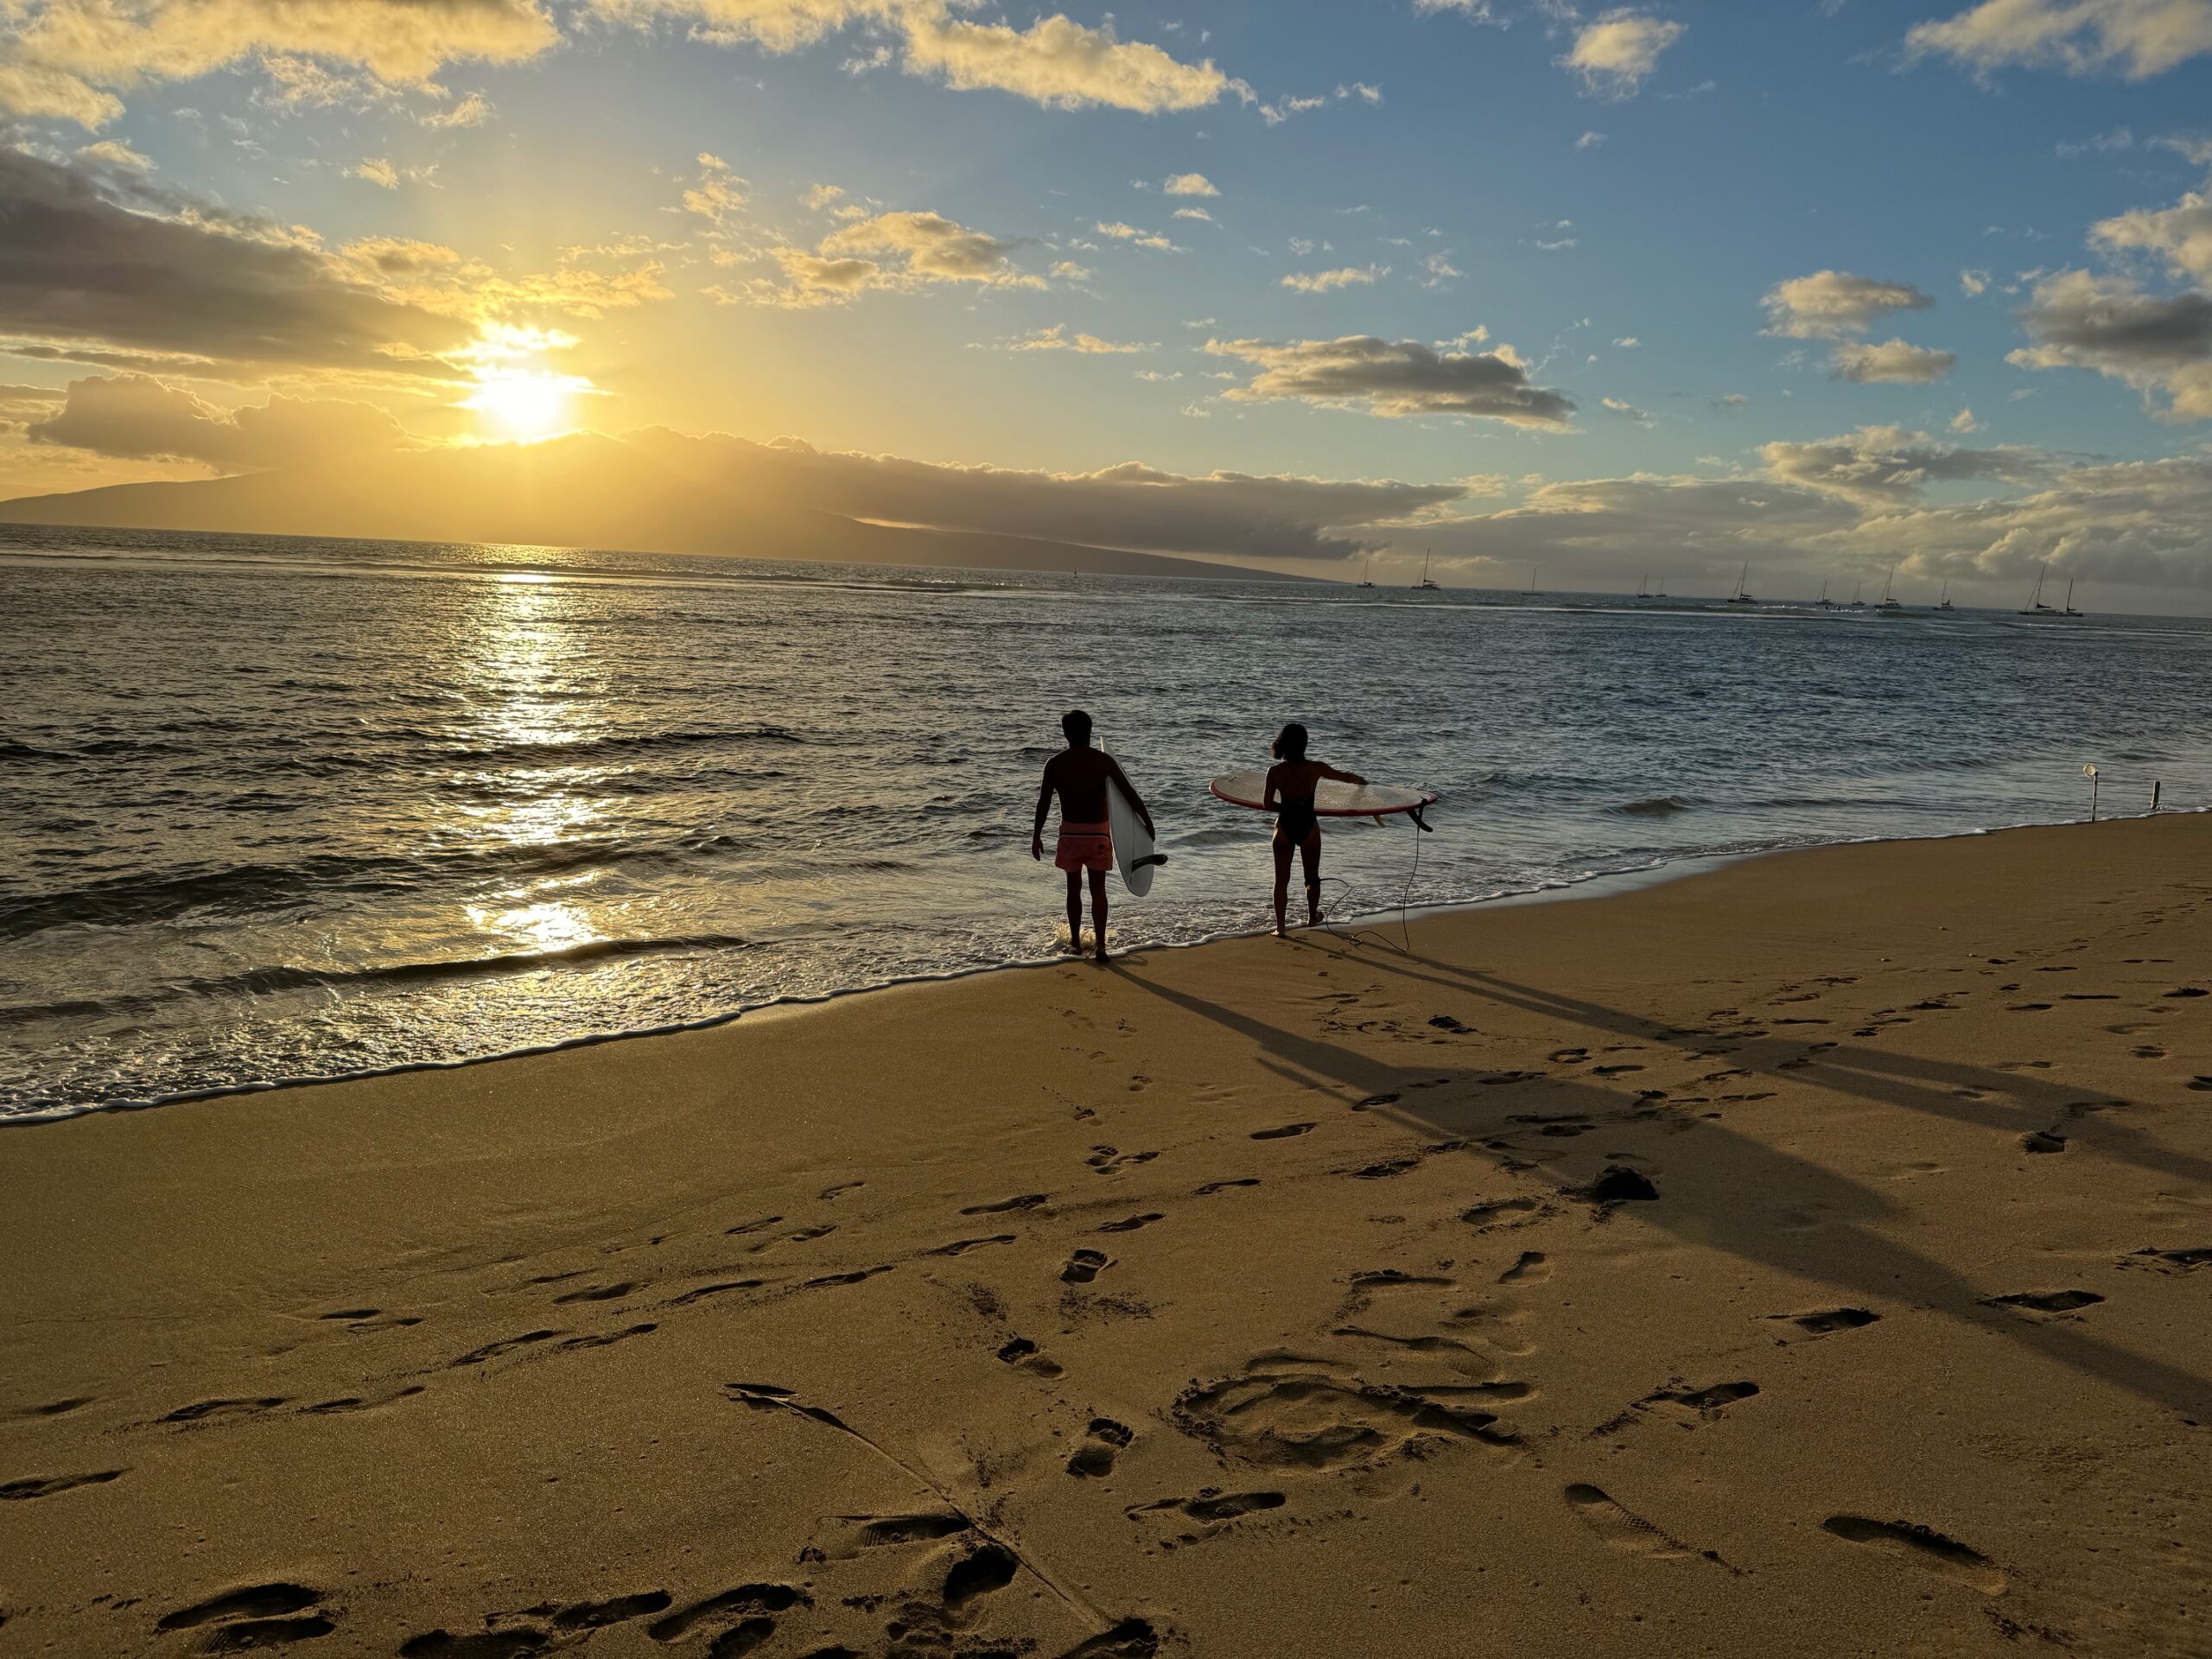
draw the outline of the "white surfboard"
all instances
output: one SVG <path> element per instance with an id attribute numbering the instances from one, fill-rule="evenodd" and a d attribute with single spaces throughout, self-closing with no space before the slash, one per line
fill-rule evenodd
<path id="1" fill-rule="evenodd" d="M 1117 871 L 1128 893 L 1138 898 L 1147 894 L 1157 867 L 1167 861 L 1166 855 L 1156 852 L 1154 838 L 1119 784 L 1109 779 L 1107 794 L 1109 821 Z"/>

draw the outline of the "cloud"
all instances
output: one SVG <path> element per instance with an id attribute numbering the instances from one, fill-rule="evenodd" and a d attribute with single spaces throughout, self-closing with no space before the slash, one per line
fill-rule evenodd
<path id="1" fill-rule="evenodd" d="M 162 356 L 267 367 L 282 365 L 443 373 L 435 354 L 464 346 L 473 331 L 466 322 L 385 295 L 315 244 L 274 226 L 145 185 L 0 148 L 0 335 L 44 345 L 46 353 L 126 366 L 160 366 Z"/>
<path id="2" fill-rule="evenodd" d="M 1185 476 L 1134 461 L 1088 472 L 1056 473 L 926 463 L 889 456 L 827 452 L 791 438 L 760 446 L 723 435 L 696 439 L 655 432 L 635 439 L 657 445 L 670 467 L 712 479 L 747 496 L 870 520 L 1052 539 L 1135 550 L 1288 560 L 1357 556 L 1375 539 L 1369 527 L 1403 522 L 1462 499 L 1462 485 L 1342 480 L 1225 472 Z"/>
<path id="3" fill-rule="evenodd" d="M 1291 398 L 1325 406 L 1360 406 L 1376 416 L 1396 417 L 1431 415 L 1495 419 L 1525 427 L 1559 428 L 1567 425 L 1575 406 L 1563 393 L 1530 385 L 1525 367 L 1508 347 L 1484 353 L 1444 351 L 1414 341 L 1389 342 L 1375 337 L 1351 336 L 1332 340 L 1301 340 L 1281 343 L 1256 340 L 1208 340 L 1209 353 L 1243 359 L 1258 371 L 1250 381 L 1222 394 L 1230 399 L 1250 402 Z"/>
<path id="4" fill-rule="evenodd" d="M 1786 281 L 1771 288 L 1762 300 L 1769 316 L 1768 334 L 1792 338 L 1832 339 L 1863 331 L 1876 316 L 1892 309 L 1926 309 L 1934 301 L 1913 285 L 1869 279 L 1832 270 L 1823 270 L 1808 276 Z"/>
<path id="5" fill-rule="evenodd" d="M 1071 351 L 1085 354 L 1133 354 L 1157 350 L 1157 343 L 1113 342 L 1086 333 L 1079 333 L 1071 337 L 1065 334 L 1065 325 L 1055 324 L 1009 343 L 1007 349 L 1018 351 Z"/>
<path id="6" fill-rule="evenodd" d="M 104 140 L 79 148 L 75 153 L 79 159 L 137 174 L 150 173 L 156 169 L 152 160 L 119 140 Z"/>
<path id="7" fill-rule="evenodd" d="M 126 376 L 81 379 L 70 383 L 62 409 L 27 429 L 28 440 L 127 459 L 167 458 L 202 462 L 225 472 L 304 466 L 364 457 L 404 447 L 408 436 L 388 412 L 373 405 L 351 401 L 275 397 L 264 405 L 224 410 L 153 378 Z"/>
<path id="8" fill-rule="evenodd" d="M 1623 7 L 1606 11 L 1578 30 L 1572 48 L 1559 62 L 1579 76 L 1589 95 L 1617 99 L 1632 97 L 1656 67 L 1658 57 L 1684 35 L 1687 26 Z"/>
<path id="9" fill-rule="evenodd" d="M 705 221 L 717 232 L 725 232 L 733 228 L 741 217 L 747 198 L 748 181 L 733 172 L 728 162 L 711 152 L 701 152 L 696 159 L 699 172 L 696 182 L 686 188 L 680 197 L 683 211 Z"/>
<path id="10" fill-rule="evenodd" d="M 2176 420 L 2212 419 L 2212 296 L 2193 291 L 2164 298 L 2146 293 L 2132 279 L 2072 269 L 2039 282 L 2018 317 L 2034 344 L 2010 353 L 2007 361 L 2028 368 L 2084 367 L 2139 390 L 2147 398 L 2163 391 L 2169 401 L 2164 417 Z"/>
<path id="11" fill-rule="evenodd" d="M 1179 219 L 1211 223 L 1215 222 L 1211 214 L 1206 209 L 1186 207 L 1175 209 L 1173 216 Z"/>
<path id="12" fill-rule="evenodd" d="M 1574 149 L 1584 150 L 1603 146 L 1607 140 L 1607 134 L 1590 129 L 1584 131 L 1575 142 Z"/>
<path id="13" fill-rule="evenodd" d="M 1838 341 L 1830 359 L 1836 378 L 1856 383 L 1929 383 L 1945 378 L 1955 365 L 1956 358 L 1953 353 L 1913 346 L 1895 337 L 1878 345 L 1853 341 Z"/>
<path id="14" fill-rule="evenodd" d="M 2139 79 L 2160 74 L 2199 54 L 2212 53 L 2212 0 L 1985 0 L 1948 19 L 1918 23 L 1907 34 L 1905 46 L 1909 56 L 1943 55 L 1982 75 L 2006 67 L 2057 67 L 2079 75 L 2113 69 L 2127 79 Z"/>
<path id="15" fill-rule="evenodd" d="M 1149 250 L 1165 251 L 1184 251 L 1166 237 L 1146 231 L 1122 221 L 1102 221 L 1094 225 L 1093 229 L 1096 234 L 1113 239 L 1128 242 L 1134 245 Z"/>
<path id="16" fill-rule="evenodd" d="M 380 86 L 422 88 L 447 64 L 467 61 L 510 63 L 534 57 L 557 44 L 559 31 L 537 0 L 420 0 L 397 5 L 385 0 L 9 0 L 0 10 L 0 111 L 97 127 L 121 111 L 118 93 L 148 82 L 191 79 L 233 66 L 283 56 L 359 68 Z"/>
<path id="17" fill-rule="evenodd" d="M 1161 187 L 1167 194 L 1180 196 L 1217 197 L 1222 194 L 1204 175 L 1193 172 L 1169 176 Z"/>
<path id="18" fill-rule="evenodd" d="M 449 110 L 430 111 L 418 118 L 422 125 L 438 130 L 459 130 L 480 127 L 489 121 L 493 112 L 492 105 L 480 92 L 472 92 Z"/>
<path id="19" fill-rule="evenodd" d="M 759 279 L 739 289 L 705 290 L 721 302 L 804 307 L 836 303 L 869 290 L 912 291 L 933 283 L 969 283 L 985 287 L 1045 289 L 1046 279 L 1020 270 L 1007 256 L 1013 245 L 931 212 L 895 211 L 850 221 L 824 238 L 812 251 L 787 245 L 769 250 L 782 271 L 782 283 Z"/>
<path id="20" fill-rule="evenodd" d="M 1439 288 L 1462 276 L 1464 273 L 1452 263 L 1449 253 L 1439 251 L 1424 257 L 1421 263 L 1425 274 L 1421 286 L 1431 289 Z M 1387 275 L 1389 268 L 1385 267 L 1382 273 Z"/>
<path id="21" fill-rule="evenodd" d="M 1980 431 L 1982 424 L 1975 416 L 1970 408 L 1962 408 L 1949 423 L 1949 429 L 1956 434 L 1969 435 Z"/>
<path id="22" fill-rule="evenodd" d="M 1311 273 L 1290 273 L 1279 279 L 1281 286 L 1306 294 L 1325 293 L 1353 286 L 1371 286 L 1389 274 L 1389 266 L 1370 266 L 1364 267 L 1345 267 Z"/>
<path id="23" fill-rule="evenodd" d="M 2212 167 L 2212 137 L 2182 135 L 2168 135 L 2154 137 L 2148 141 L 2148 147 L 2165 149 L 2181 156 L 2193 166 L 2202 168 Z"/>
<path id="24" fill-rule="evenodd" d="M 1985 293 L 1990 285 L 1992 278 L 1991 274 L 1986 269 L 1966 268 L 1960 270 L 1959 278 L 1961 292 L 1968 297 L 1977 297 Z"/>
<path id="25" fill-rule="evenodd" d="M 1612 343 L 1618 348 L 1629 350 L 1640 349 L 1642 343 L 1637 336 L 1629 335 L 1615 339 Z"/>
<path id="26" fill-rule="evenodd" d="M 2173 207 L 2161 210 L 2139 209 L 2096 223 L 2090 231 L 2091 245 L 2112 251 L 2143 251 L 2159 257 L 2171 274 L 2212 286 L 2212 195 L 2190 192 Z"/>
<path id="27" fill-rule="evenodd" d="M 592 0 L 602 14 L 643 26 L 664 16 L 690 21 L 694 37 L 718 44 L 752 43 L 771 52 L 791 52 L 858 22 L 894 30 L 903 41 L 906 73 L 938 78 L 959 90 L 999 90 L 1061 110 L 1101 105 L 1147 114 L 1201 108 L 1244 88 L 1207 61 L 1185 63 L 1154 45 L 1119 41 L 1110 23 L 1090 29 L 1058 14 L 1036 20 L 1026 29 L 955 17 L 953 0 Z"/>
<path id="28" fill-rule="evenodd" d="M 1758 451 L 1772 478 L 1875 507 L 1917 502 L 1931 484 L 1994 481 L 2017 486 L 2034 486 L 2050 477 L 2057 464 L 2044 451 L 2024 448 L 1966 448 L 1936 442 L 1926 434 L 1893 426 L 1868 426 L 1850 434 L 1810 442 L 1775 442 L 1763 445 Z"/>
<path id="29" fill-rule="evenodd" d="M 350 170 L 353 175 L 389 191 L 397 190 L 399 181 L 399 173 L 387 158 L 365 158 Z"/>

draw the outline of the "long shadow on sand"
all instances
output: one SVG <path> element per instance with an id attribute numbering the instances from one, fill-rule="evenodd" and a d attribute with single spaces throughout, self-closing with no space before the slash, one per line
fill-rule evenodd
<path id="1" fill-rule="evenodd" d="M 1502 1169 L 1548 1179 L 1569 1201 L 1580 1197 L 1552 1168 L 1560 1143 L 1537 1144 L 1548 1128 L 1578 1118 L 1596 1128 L 1638 1127 L 1681 1133 L 1683 1154 L 1658 1172 L 1661 1201 L 1628 1205 L 1620 1212 L 1698 1247 L 1717 1249 L 1855 1296 L 1928 1307 L 2198 1422 L 2212 1417 L 2212 1381 L 2103 1341 L 2072 1321 L 2056 1322 L 1999 1306 L 1952 1269 L 1872 1230 L 1905 1212 L 1881 1193 L 1644 1091 L 1623 1091 L 1577 1078 L 1465 1067 L 1424 1041 L 1419 1060 L 1396 1065 L 1316 1037 L 1295 1033 L 1155 982 L 1125 964 L 1118 969 L 1132 986 L 1252 1041 L 1269 1070 L 1305 1087 L 1335 1093 L 1346 1107 L 1380 1109 L 1499 1155 Z M 1307 940 L 1305 948 L 1368 974 L 1392 975 L 1516 1007 L 1624 1039 L 1676 1048 L 1684 1060 L 1709 1060 L 2018 1135 L 2125 1103 L 2037 1079 L 1854 1047 L 1777 1039 L 1762 1033 L 1682 1027 L 1429 960 L 1360 954 Z M 2093 1150 L 2181 1179 L 2204 1181 L 2212 1166 L 2100 1116 Z M 2012 1096 L 2018 1104 L 1954 1094 L 1960 1089 Z M 1541 1085 L 1542 1111 L 1531 1112 L 1526 1085 Z"/>

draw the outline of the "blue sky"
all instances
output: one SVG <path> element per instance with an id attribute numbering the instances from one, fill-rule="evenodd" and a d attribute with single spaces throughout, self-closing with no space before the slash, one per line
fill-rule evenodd
<path id="1" fill-rule="evenodd" d="M 0 489 L 17 492 L 332 459 L 348 441 L 432 446 L 658 425 L 973 469 L 1088 476 L 1131 461 L 1167 474 L 1464 485 L 1454 500 L 1334 530 L 1336 542 L 1485 581 L 1532 556 L 1568 583 L 1607 586 L 1684 527 L 1712 569 L 1744 556 L 1828 569 L 1904 556 L 1929 577 L 2007 585 L 2047 558 L 2160 606 L 2202 608 L 2212 412 L 2211 0 L 2019 0 L 1573 6 L 1556 0 L 1025 10 L 908 0 L 465 0 L 433 16 L 385 0 L 314 0 L 289 35 L 253 0 L 29 0 L 0 16 L 0 106 L 20 171 L 18 215 L 80 185 L 110 217 L 84 236 L 192 232 L 219 291 L 232 253 L 289 239 L 302 324 L 334 305 L 383 305 L 372 355 L 342 363 L 295 340 L 253 345 L 137 315 L 162 304 L 157 283 L 65 306 L 66 260 L 0 261 L 1 379 Z"/>

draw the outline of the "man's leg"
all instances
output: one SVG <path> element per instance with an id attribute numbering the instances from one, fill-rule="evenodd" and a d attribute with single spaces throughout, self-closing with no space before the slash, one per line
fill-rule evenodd
<path id="1" fill-rule="evenodd" d="M 1077 869 L 1065 870 L 1066 886 L 1065 902 L 1069 931 L 1068 950 L 1071 954 L 1082 954 L 1082 873 Z"/>
<path id="2" fill-rule="evenodd" d="M 1103 962 L 1108 956 L 1108 901 L 1104 870 L 1093 868 L 1089 873 L 1093 920 L 1096 937 L 1096 957 Z"/>

